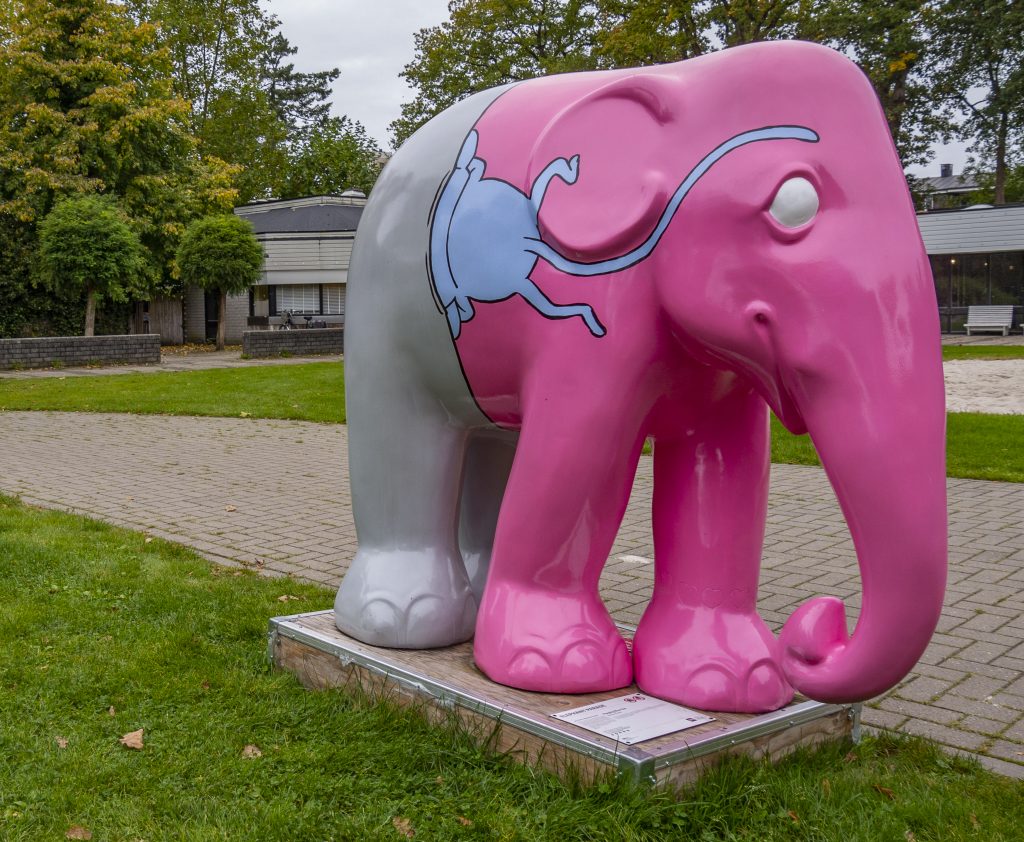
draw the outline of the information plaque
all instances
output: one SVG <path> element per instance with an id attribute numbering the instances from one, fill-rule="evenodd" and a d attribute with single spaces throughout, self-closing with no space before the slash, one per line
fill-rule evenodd
<path id="1" fill-rule="evenodd" d="M 626 745 L 631 745 L 714 721 L 714 717 L 668 702 L 642 694 L 636 693 L 551 714 L 552 717 L 616 740 Z"/>

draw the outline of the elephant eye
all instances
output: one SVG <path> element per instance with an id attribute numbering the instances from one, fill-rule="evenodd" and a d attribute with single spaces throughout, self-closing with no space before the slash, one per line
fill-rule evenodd
<path id="1" fill-rule="evenodd" d="M 794 177 L 785 181 L 778 189 L 769 212 L 780 224 L 788 228 L 794 228 L 804 225 L 814 217 L 819 207 L 819 198 L 814 186 L 804 177 Z"/>

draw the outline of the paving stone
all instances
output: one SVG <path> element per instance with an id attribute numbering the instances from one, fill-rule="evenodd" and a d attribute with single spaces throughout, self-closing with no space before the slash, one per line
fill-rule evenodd
<path id="1" fill-rule="evenodd" d="M 1024 746 L 1020 743 L 1013 742 L 1009 742 L 1005 740 L 995 740 L 988 749 L 988 753 L 997 757 L 1019 764 L 1024 764 Z M 1021 765 L 1021 771 L 1024 775 L 1024 765 Z"/>
<path id="2" fill-rule="evenodd" d="M 262 560 L 264 575 L 292 574 L 334 588 L 357 550 L 347 478 L 346 427 L 286 421 L 87 414 L 0 412 L 0 437 L 17 459 L 6 460 L 0 480 L 0 492 L 21 495 L 26 502 L 92 516 L 192 546 L 218 564 Z M 966 480 L 949 480 L 950 584 L 937 636 L 909 678 L 898 689 L 865 713 L 866 724 L 918 733 L 957 748 L 978 751 L 995 732 L 992 763 L 1011 766 L 1024 735 L 1024 485 Z M 861 603 L 859 566 L 835 497 L 821 468 L 773 465 L 759 605 L 766 622 L 776 632 L 796 607 L 815 595 L 830 594 L 843 597 L 852 629 Z M 650 524 L 652 459 L 642 457 L 628 507 L 601 586 L 616 619 L 636 624 L 652 587 L 653 565 L 620 560 L 619 555 L 654 558 Z"/>
<path id="3" fill-rule="evenodd" d="M 948 746 L 965 749 L 969 751 L 977 751 L 983 747 L 988 738 L 980 734 L 962 731 L 922 720 L 910 719 L 900 728 L 903 732 L 931 739 Z"/>

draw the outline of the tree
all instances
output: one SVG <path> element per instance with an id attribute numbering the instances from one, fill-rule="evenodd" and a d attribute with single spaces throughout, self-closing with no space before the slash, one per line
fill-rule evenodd
<path id="1" fill-rule="evenodd" d="M 220 293 L 216 347 L 221 351 L 225 344 L 227 294 L 244 292 L 259 280 L 263 258 L 263 249 L 248 222 L 232 214 L 222 214 L 195 220 L 187 229 L 179 247 L 177 258 L 181 278 L 185 283 Z"/>
<path id="2" fill-rule="evenodd" d="M 8 40 L 0 41 L 0 63 L 6 70 L 0 77 L 0 215 L 28 228 L 33 237 L 35 225 L 61 197 L 97 193 L 116 195 L 147 250 L 149 280 L 153 285 L 171 284 L 171 263 L 179 234 L 197 212 L 231 207 L 234 199 L 224 164 L 216 159 L 200 161 L 186 123 L 188 106 L 170 90 L 168 55 L 157 47 L 154 27 L 134 21 L 123 6 L 110 0 L 22 0 Z"/>
<path id="3" fill-rule="evenodd" d="M 306 141 L 297 149 L 277 190 L 280 198 L 291 198 L 319 194 L 337 193 L 349 188 L 358 189 L 368 194 L 372 188 L 381 169 L 382 151 L 368 135 L 361 124 L 343 117 L 329 119 L 324 126 L 314 129 Z"/>
<path id="4" fill-rule="evenodd" d="M 938 64 L 937 78 L 938 88 L 952 109 L 960 111 L 965 115 L 959 129 L 962 138 L 973 142 L 972 150 L 984 162 L 991 162 L 993 170 L 993 200 L 996 205 L 1005 203 L 1009 161 L 1014 149 L 1024 140 L 1024 6 L 1012 0 L 941 0 L 937 5 L 931 21 L 932 38 Z"/>
<path id="5" fill-rule="evenodd" d="M 599 26 L 595 37 L 597 62 L 599 66 L 611 68 L 648 65 L 678 61 L 702 55 L 711 49 L 707 20 L 700 3 L 692 0 L 602 0 L 598 17 Z"/>
<path id="6" fill-rule="evenodd" d="M 269 104 L 279 119 L 288 129 L 290 142 L 294 143 L 306 139 L 311 132 L 325 128 L 329 120 L 331 85 L 338 77 L 340 72 L 337 68 L 310 73 L 295 72 L 294 64 L 285 60 L 297 51 L 279 31 L 274 33 L 266 47 L 263 59 L 262 83 L 267 95 Z"/>
<path id="7" fill-rule="evenodd" d="M 262 10 L 259 0 L 128 0 L 138 19 L 158 21 L 160 43 L 167 47 L 173 63 L 173 90 L 189 104 L 190 130 L 200 139 L 202 155 L 218 157 L 238 167 L 234 180 L 242 201 L 271 193 L 296 146 L 301 145 L 311 131 L 324 126 L 329 109 L 330 85 L 338 76 L 338 69 L 300 74 L 285 60 L 296 52 L 281 33 L 279 20 Z"/>
<path id="8" fill-rule="evenodd" d="M 137 235 L 111 197 L 83 196 L 62 201 L 44 218 L 39 227 L 39 261 L 41 278 L 49 289 L 86 297 L 84 336 L 93 336 L 97 300 L 104 299 L 123 303 L 144 289 L 146 257 Z"/>
<path id="9" fill-rule="evenodd" d="M 401 116 L 390 127 L 395 145 L 399 145 L 427 120 L 469 94 L 495 86 L 547 74 L 595 67 L 591 51 L 596 24 L 594 4 L 583 0 L 451 0 L 449 7 L 450 18 L 439 26 L 422 29 L 415 35 L 416 55 L 400 74 L 417 91 L 414 101 L 403 104 Z"/>
<path id="10" fill-rule="evenodd" d="M 859 65 L 871 82 L 878 96 L 903 165 L 922 164 L 930 160 L 930 148 L 938 139 L 947 139 L 951 126 L 942 111 L 933 76 L 933 53 L 926 20 L 931 0 L 893 0 L 884 4 L 871 0 L 829 0 L 801 19 L 798 29 L 799 37 L 829 45 L 845 53 Z"/>

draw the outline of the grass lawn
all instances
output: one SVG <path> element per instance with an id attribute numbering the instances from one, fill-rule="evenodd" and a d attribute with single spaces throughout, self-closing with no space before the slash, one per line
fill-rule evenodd
<path id="1" fill-rule="evenodd" d="M 0 410 L 43 410 L 123 412 L 288 419 L 337 423 L 345 421 L 343 366 L 336 362 L 183 372 L 30 379 L 0 379 Z M 949 476 L 1018 482 L 1024 481 L 1024 417 L 953 413 L 948 416 L 948 470 Z M 808 437 L 793 437 L 773 417 L 772 432 L 772 458 L 774 462 L 817 465 L 819 460 Z M 1001 350 L 985 346 L 966 350 Z"/>
<path id="2" fill-rule="evenodd" d="M 1013 416 L 970 413 L 948 413 L 947 418 L 947 473 L 951 477 L 1020 482 L 1024 482 L 1024 416 Z M 818 456 L 808 436 L 793 436 L 772 416 L 772 461 L 779 463 L 821 465 Z"/>
<path id="3" fill-rule="evenodd" d="M 27 508 L 0 497 L 0 802 L 0 838 L 12 842 L 63 839 L 72 827 L 87 828 L 95 840 L 399 840 L 406 821 L 418 839 L 675 840 L 1018 840 L 1024 821 L 1024 784 L 988 774 L 972 763 L 947 756 L 920 739 L 868 738 L 855 749 L 843 744 L 789 759 L 776 768 L 748 762 L 729 763 L 680 800 L 613 782 L 576 787 L 482 750 L 456 729 L 430 727 L 418 714 L 340 692 L 307 693 L 290 675 L 268 671 L 265 661 L 266 621 L 275 614 L 328 607 L 333 595 L 325 589 L 213 567 L 186 549 L 75 516 Z M 124 748 L 120 737 L 143 728 L 143 749 Z M 259 756 L 244 757 L 248 746 L 256 746 Z"/>
<path id="4" fill-rule="evenodd" d="M 943 360 L 979 359 L 986 360 L 999 359 L 1024 359 L 1024 345 L 996 346 L 943 346 Z"/>
<path id="5" fill-rule="evenodd" d="M 0 379 L 0 410 L 55 410 L 234 417 L 245 416 L 327 422 L 344 422 L 344 369 L 338 361 L 317 363 L 173 372 L 24 379 Z"/>

